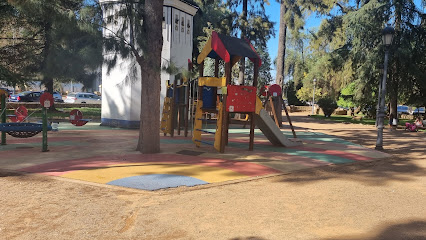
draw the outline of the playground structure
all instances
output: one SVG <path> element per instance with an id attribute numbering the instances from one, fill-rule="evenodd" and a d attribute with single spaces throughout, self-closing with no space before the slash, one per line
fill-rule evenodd
<path id="1" fill-rule="evenodd" d="M 191 86 L 189 78 L 177 76 L 171 85 L 169 81 L 166 81 L 166 96 L 164 100 L 161 122 L 161 130 L 165 136 L 168 134 L 173 137 L 174 135 L 174 131 L 177 127 L 177 134 L 180 135 L 181 128 L 183 127 L 185 137 L 189 136 L 188 135 L 189 117 L 189 110 L 190 90 Z M 189 64 L 188 68 L 190 68 L 190 62 Z"/>
<path id="2" fill-rule="evenodd" d="M 53 106 L 54 102 L 52 95 L 48 93 L 44 93 L 40 98 L 40 102 L 42 106 L 42 124 L 36 123 L 28 123 L 24 122 L 28 117 L 28 112 L 25 107 L 21 107 L 15 110 L 15 115 L 9 115 L 9 119 L 13 122 L 6 122 L 6 98 L 8 93 L 4 90 L 0 90 L 1 106 L 0 118 L 1 118 L 0 128 L 1 134 L 1 145 L 6 145 L 6 133 L 13 137 L 22 138 L 26 138 L 33 137 L 42 131 L 42 152 L 48 152 L 47 131 L 52 130 L 51 126 L 48 126 L 47 119 L 47 109 Z"/>
<path id="3" fill-rule="evenodd" d="M 282 108 L 285 112 L 287 120 L 292 131 L 293 137 L 297 138 L 291 119 L 286 106 L 285 101 L 278 101 L 282 96 L 282 90 L 280 86 L 276 84 L 272 84 L 274 85 L 267 86 L 263 86 L 260 91 L 260 94 L 263 99 L 263 104 L 264 108 L 268 111 L 270 116 L 274 118 L 275 124 L 279 127 L 281 127 L 281 121 L 279 121 L 279 115 L 277 114 L 281 107 L 281 102 L 282 104 Z"/>
<path id="4" fill-rule="evenodd" d="M 198 57 L 197 61 L 199 65 L 198 93 L 196 105 L 196 109 L 194 122 L 193 141 L 198 147 L 202 144 L 212 144 L 201 139 L 202 133 L 214 134 L 214 148 L 223 154 L 228 141 L 229 121 L 230 113 L 235 113 L 248 114 L 250 121 L 250 131 L 249 150 L 253 150 L 254 146 L 254 130 L 256 124 L 272 144 L 280 146 L 295 146 L 301 144 L 291 141 L 284 136 L 269 115 L 263 108 L 263 104 L 257 95 L 258 72 L 261 65 L 261 59 L 252 46 L 249 41 L 233 37 L 223 35 L 213 32 L 211 37 L 208 41 Z M 254 70 L 252 86 L 238 85 L 232 85 L 231 79 L 232 68 L 241 58 L 249 58 L 254 64 Z M 204 113 L 213 113 L 217 114 L 216 132 L 212 132 L 202 129 L 202 122 L 208 120 L 203 118 Z M 207 57 L 211 58 L 215 60 L 215 68 L 213 77 L 204 77 L 204 62 Z M 224 61 L 225 65 L 224 77 L 219 77 L 219 68 L 220 60 Z"/>

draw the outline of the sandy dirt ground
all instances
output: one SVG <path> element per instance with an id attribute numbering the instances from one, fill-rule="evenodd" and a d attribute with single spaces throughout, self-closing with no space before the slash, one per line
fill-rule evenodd
<path id="1" fill-rule="evenodd" d="M 426 239 L 426 132 L 415 133 L 385 129 L 385 151 L 396 157 L 377 161 L 324 167 L 245 181 L 188 188 L 184 187 L 153 192 L 142 191 L 76 181 L 68 179 L 0 171 L 0 239 L 230 239 L 234 240 L 263 239 L 346 239 L 354 240 L 369 239 Z M 292 119 L 298 131 L 315 131 L 337 136 L 373 149 L 376 138 L 375 127 L 355 124 L 339 124 L 311 119 L 300 114 Z"/>

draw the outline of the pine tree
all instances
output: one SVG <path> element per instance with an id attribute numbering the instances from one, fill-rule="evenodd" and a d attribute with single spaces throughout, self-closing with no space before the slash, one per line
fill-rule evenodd
<path id="1" fill-rule="evenodd" d="M 269 4 L 269 0 L 227 0 L 227 6 L 231 9 L 233 17 L 233 33 L 236 37 L 240 32 L 240 38 L 244 38 L 253 41 L 260 45 L 265 46 L 267 41 L 270 37 L 274 35 L 273 24 L 269 19 L 269 18 L 266 14 L 265 8 L 265 4 Z M 244 84 L 244 77 L 243 79 L 246 64 L 245 59 L 241 59 L 240 63 L 239 78 L 238 82 L 240 85 Z M 241 13 L 237 12 L 239 7 L 243 7 Z"/>
<path id="2" fill-rule="evenodd" d="M 323 89 L 334 89 L 339 90 L 352 82 L 356 83 L 355 101 L 370 108 L 376 105 L 378 83 L 381 78 L 380 67 L 383 63 L 384 49 L 381 39 L 381 32 L 386 23 L 392 23 L 396 30 L 395 40 L 390 49 L 391 53 L 389 65 L 388 92 L 391 113 L 396 114 L 397 103 L 414 101 L 413 94 L 419 93 L 425 79 L 418 74 L 424 73 L 424 61 L 426 54 L 424 46 L 425 27 L 421 23 L 425 21 L 425 14 L 416 6 L 412 0 L 394 0 L 390 1 L 378 0 L 360 0 L 355 2 L 341 1 L 334 1 L 326 2 L 329 7 L 321 9 L 323 13 L 328 14 L 328 19 L 323 21 L 319 31 L 313 35 L 311 47 L 317 55 L 325 61 L 318 61 L 316 65 L 322 65 L 318 74 L 322 73 L 324 84 Z M 333 7 L 339 9 L 332 12 Z"/>
<path id="3" fill-rule="evenodd" d="M 88 9 L 83 0 L 36 0 L 32 1 L 16 0 L 11 0 L 5 5 L 13 12 L 5 18 L 8 23 L 5 31 L 1 33 L 2 44 L 0 48 L 0 54 L 6 60 L 7 66 L 14 66 L 13 70 L 9 67 L 9 72 L 15 73 L 16 78 L 13 83 L 20 83 L 17 81 L 41 80 L 49 92 L 53 92 L 53 79 L 67 81 L 66 80 L 87 78 L 87 69 L 94 69 L 100 66 L 102 57 L 101 33 L 97 27 L 91 23 L 87 23 L 84 18 L 90 18 L 93 22 L 95 15 L 88 15 L 93 12 Z"/>

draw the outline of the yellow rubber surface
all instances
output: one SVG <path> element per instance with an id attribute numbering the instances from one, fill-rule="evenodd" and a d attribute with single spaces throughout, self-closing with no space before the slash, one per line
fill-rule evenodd
<path id="1" fill-rule="evenodd" d="M 170 174 L 193 177 L 210 183 L 227 181 L 244 178 L 248 177 L 248 176 L 226 169 L 215 167 L 197 165 L 156 163 L 130 163 L 128 164 L 111 165 L 97 169 L 80 170 L 64 174 L 63 177 L 104 184 L 119 179 L 134 176 L 154 174 Z"/>

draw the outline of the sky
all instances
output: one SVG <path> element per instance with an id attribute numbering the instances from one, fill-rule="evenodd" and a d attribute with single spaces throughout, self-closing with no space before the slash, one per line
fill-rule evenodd
<path id="1" fill-rule="evenodd" d="M 279 22 L 280 8 L 280 4 L 275 0 L 269 0 L 270 5 L 265 5 L 266 14 L 270 17 L 270 21 L 275 22 L 275 36 L 269 40 L 267 44 L 270 56 L 272 62 L 276 58 L 278 49 Z M 323 16 L 319 16 L 313 13 L 307 17 L 306 21 L 305 30 L 303 31 L 307 31 L 308 29 L 317 28 L 319 27 L 321 22 L 324 18 Z M 421 9 L 421 0 L 414 0 L 415 4 Z M 271 73 L 275 80 L 275 68 Z M 423 8 L 423 12 L 425 12 L 425 8 Z"/>

